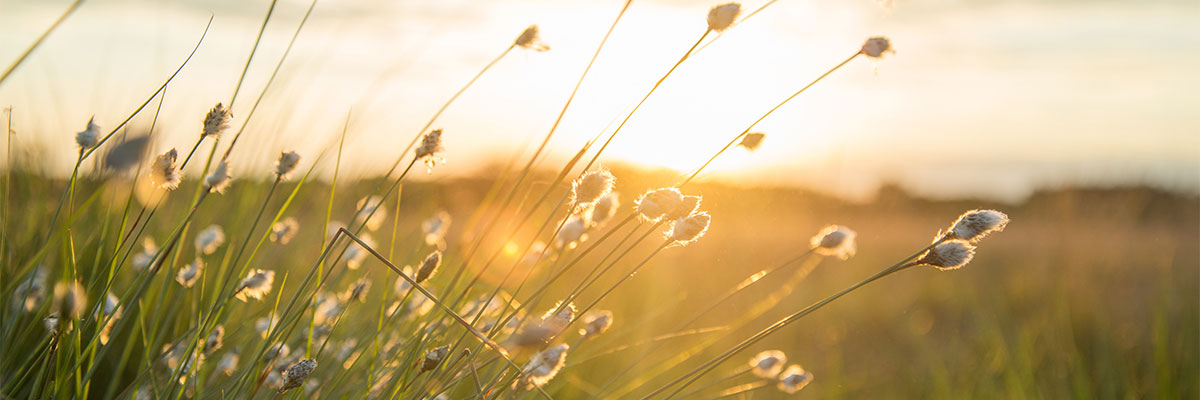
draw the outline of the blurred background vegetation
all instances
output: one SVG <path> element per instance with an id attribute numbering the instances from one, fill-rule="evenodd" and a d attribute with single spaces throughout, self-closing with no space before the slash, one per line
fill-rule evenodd
<path id="1" fill-rule="evenodd" d="M 801 394 L 810 398 L 1189 398 L 1198 396 L 1200 241 L 1197 197 L 1142 187 L 1066 188 L 1040 191 L 1021 204 L 998 204 L 983 200 L 931 200 L 912 196 L 895 186 L 885 186 L 871 201 L 851 202 L 796 188 L 734 186 L 702 182 L 690 190 L 702 194 L 713 221 L 706 238 L 685 248 L 670 248 L 597 307 L 614 311 L 617 320 L 610 334 L 573 350 L 566 368 L 552 384 L 564 398 L 586 397 L 616 374 L 627 373 L 623 395 L 641 394 L 686 370 L 657 375 L 666 360 L 694 351 L 688 366 L 706 359 L 783 316 L 859 280 L 919 248 L 965 209 L 986 207 L 1004 210 L 1014 219 L 1006 231 L 987 239 L 973 262 L 959 271 L 941 272 L 928 268 L 909 270 L 870 285 L 774 335 L 716 371 L 710 379 L 732 372 L 757 351 L 778 347 L 817 377 Z M 405 184 L 398 210 L 399 226 L 393 247 L 389 228 L 374 233 L 376 242 L 410 264 L 425 256 L 419 223 L 442 208 L 456 218 L 447 241 L 447 265 L 456 265 L 476 233 L 464 228 L 494 180 L 481 177 Z M 831 222 L 858 230 L 859 253 L 847 261 L 826 258 L 774 308 L 749 323 L 731 330 L 729 324 L 784 285 L 798 267 L 765 278 L 692 326 L 719 329 L 638 345 L 651 337 L 670 333 L 710 301 L 750 275 L 804 252 L 810 235 Z M 305 183 L 287 214 L 300 219 L 301 233 L 289 246 L 267 246 L 257 259 L 293 284 L 309 267 L 321 249 L 319 229 L 331 188 L 326 181 Z M 53 212 L 64 181 L 20 170 L 12 175 L 7 237 L 19 260 Z M 127 191 L 119 181 L 90 177 L 80 182 L 80 210 L 72 237 L 79 254 L 91 254 L 101 231 L 105 218 L 119 218 Z M 197 213 L 194 226 L 222 223 L 231 243 L 240 242 L 269 182 L 242 181 Z M 674 172 L 615 167 L 619 193 L 628 208 L 633 194 L 678 180 Z M 336 273 L 333 288 L 343 287 L 367 273 L 379 293 L 389 292 L 394 275 L 378 262 L 370 259 L 361 270 Z M 380 182 L 368 179 L 338 186 L 333 220 L 350 220 L 351 205 Z M 373 329 L 375 311 L 365 307 L 348 310 L 352 328 Z M 566 278 L 573 284 L 597 263 L 602 250 L 591 255 Z M 161 238 L 178 218 L 160 217 L 152 221 L 148 234 Z M 770 387 L 744 393 L 755 398 L 784 398 L 782 393 Z M 166 328 L 168 339 L 186 331 L 185 318 Z M 183 202 L 167 202 L 160 213 L 178 216 Z M 176 312 L 190 312 L 192 299 L 182 298 L 170 307 Z M 647 250 L 638 250 L 616 267 L 623 272 Z M 131 378 L 138 372 L 132 364 L 127 370 L 101 372 Z M 547 299 L 564 295 L 567 285 L 558 285 Z M 270 305 L 266 302 L 237 311 L 249 313 Z M 745 377 L 726 382 L 730 386 L 754 381 Z M 599 291 L 595 287 L 582 297 L 588 303 Z M 498 249 L 506 244 L 485 241 L 485 248 Z M 284 196 L 275 197 L 271 210 L 280 205 Z M 284 285 L 285 300 L 295 290 Z M 285 183 L 282 189 L 288 193 L 296 183 Z M 493 268 L 508 268 L 511 258 Z M 98 375 L 99 390 L 108 379 Z M 628 363 L 644 357 L 633 369 Z"/>

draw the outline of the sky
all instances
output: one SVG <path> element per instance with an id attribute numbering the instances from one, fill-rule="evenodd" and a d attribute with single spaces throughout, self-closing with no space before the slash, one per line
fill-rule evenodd
<path id="1" fill-rule="evenodd" d="M 945 198 L 969 196 L 1017 202 L 1040 188 L 1071 184 L 1114 185 L 1142 183 L 1194 193 L 1200 190 L 1200 44 L 1200 1 L 1118 1 L 780 0 L 724 34 L 683 63 L 630 119 L 600 158 L 600 165 L 630 164 L 687 171 L 696 167 L 778 102 L 857 51 L 868 36 L 889 36 L 896 51 L 879 60 L 858 57 L 764 120 L 753 129 L 767 134 L 762 148 L 753 153 L 738 148 L 720 157 L 703 178 L 743 184 L 800 185 L 857 198 L 867 197 L 883 182 L 894 182 L 923 195 Z M 623 0 L 464 0 L 422 1 L 320 0 L 254 116 L 244 120 L 309 4 L 309 0 L 279 0 L 233 106 L 235 128 L 247 124 L 233 158 L 241 176 L 266 171 L 280 151 L 294 149 L 312 160 L 333 148 L 346 126 L 343 171 L 361 176 L 384 172 L 445 100 L 503 50 L 528 24 L 538 24 L 549 51 L 514 50 L 505 56 L 434 123 L 445 130 L 446 162 L 423 180 L 467 175 L 529 153 L 551 126 Z M 153 92 L 188 54 L 211 15 L 214 23 L 195 57 L 169 87 L 156 123 L 154 152 L 191 149 L 205 113 L 216 101 L 229 102 L 270 2 L 265 0 L 88 0 L 0 88 L 0 107 L 11 106 L 16 151 L 38 150 L 49 171 L 68 174 L 75 158 L 72 138 L 93 114 L 101 128 L 112 129 Z M 706 29 L 705 16 L 714 1 L 636 0 L 622 18 L 550 141 L 546 168 L 560 165 L 592 137 L 611 130 Z M 8 65 L 69 5 L 69 1 L 0 0 L 0 64 Z M 158 99 L 130 124 L 134 133 L 148 130 Z M 745 1 L 742 9 L 754 10 L 767 1 Z"/>

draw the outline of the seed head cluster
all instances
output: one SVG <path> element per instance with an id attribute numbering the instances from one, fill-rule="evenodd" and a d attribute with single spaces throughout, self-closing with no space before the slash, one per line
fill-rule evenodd
<path id="1" fill-rule="evenodd" d="M 177 150 L 173 148 L 156 157 L 150 168 L 149 175 L 151 184 L 155 187 L 160 189 L 173 190 L 177 188 L 181 181 L 181 175 L 176 164 L 178 155 Z"/>
<path id="2" fill-rule="evenodd" d="M 836 257 L 840 259 L 845 260 L 853 256 L 856 251 L 856 232 L 843 226 L 835 225 L 829 225 L 821 230 L 817 235 L 813 236 L 810 240 L 811 247 L 816 254 Z"/>
<path id="3" fill-rule="evenodd" d="M 727 3 L 712 7 L 708 13 L 707 20 L 708 26 L 710 30 L 718 32 L 723 31 L 731 27 L 741 11 L 741 7 L 739 3 Z"/>
<path id="4" fill-rule="evenodd" d="M 541 52 L 549 50 L 550 46 L 544 43 L 541 39 L 539 29 L 537 25 L 530 25 L 515 39 L 514 44 L 519 47 L 536 51 Z"/>
<path id="5" fill-rule="evenodd" d="M 218 137 L 222 132 L 228 128 L 232 115 L 231 111 L 221 103 L 219 101 L 215 106 L 211 108 L 204 118 L 202 133 L 202 137 Z"/>

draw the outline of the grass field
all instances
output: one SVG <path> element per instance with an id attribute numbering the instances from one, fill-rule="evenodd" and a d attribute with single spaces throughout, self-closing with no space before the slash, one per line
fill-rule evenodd
<path id="1" fill-rule="evenodd" d="M 729 174 L 729 151 L 754 160 L 765 137 L 757 125 L 847 65 L 881 64 L 895 52 L 889 38 L 875 35 L 839 52 L 812 77 L 790 85 L 741 130 L 720 133 L 714 154 L 692 129 L 647 133 L 645 127 L 622 131 L 673 72 L 713 42 L 769 5 L 716 4 L 693 21 L 702 33 L 630 107 L 572 149 L 551 140 L 632 1 L 618 11 L 546 132 L 536 131 L 515 154 L 487 154 L 474 174 L 444 173 L 456 149 L 443 143 L 442 114 L 503 60 L 550 50 L 531 24 L 441 104 L 420 129 L 362 130 L 351 107 L 337 135 L 315 125 L 283 129 L 286 116 L 309 117 L 285 96 L 266 96 L 274 88 L 299 88 L 297 74 L 279 74 L 316 5 L 313 0 L 302 15 L 288 3 L 290 41 L 268 28 L 277 3 L 270 2 L 228 100 L 194 116 L 199 136 L 180 143 L 159 124 L 167 92 L 205 43 L 215 12 L 189 53 L 139 106 L 87 122 L 74 136 L 36 130 L 44 121 L 14 123 L 12 108 L 6 107 L 0 218 L 0 399 L 300 399 L 565 399 L 864 398 L 1169 399 L 1200 398 L 1200 200 L 1186 185 L 1164 190 L 1195 171 L 1172 171 L 1155 186 L 1048 185 L 1018 203 L 979 199 L 933 200 L 886 184 L 868 201 L 834 197 L 830 187 L 800 188 L 800 171 L 788 185 L 751 184 Z M 644 146 L 645 160 L 624 163 L 606 152 L 613 141 L 671 134 L 665 145 Z M 79 6 L 74 1 L 0 73 L 1 86 Z M 970 161 L 988 164 L 987 144 L 965 142 L 962 131 L 933 137 Z M 504 130 L 447 129 L 445 136 L 484 147 Z M 346 150 L 380 135 L 383 158 Z M 958 177 L 973 174 L 970 163 L 946 162 L 935 171 Z M 666 90 L 697 90 L 723 102 L 719 81 Z M 734 114 L 691 110 L 724 123 Z M 898 148 L 886 155 L 901 161 L 917 158 Z M 75 154 L 70 173 L 54 160 Z M 654 169 L 695 158 L 696 166 Z M 257 54 L 264 39 L 277 53 Z M 920 156 L 943 161 L 935 147 Z M 273 119 L 271 129 L 248 123 Z"/>
<path id="2" fill-rule="evenodd" d="M 747 373 L 717 381 L 742 370 L 750 355 L 777 347 L 817 377 L 801 394 L 819 398 L 1148 398 L 1189 398 L 1197 395 L 1197 221 L 1196 199 L 1147 189 L 1067 189 L 1039 193 L 1021 206 L 969 201 L 927 201 L 886 190 L 873 203 L 857 204 L 796 189 L 748 188 L 703 184 L 693 187 L 714 219 L 708 234 L 694 245 L 668 248 L 596 306 L 615 315 L 611 330 L 581 343 L 573 333 L 562 340 L 574 345 L 564 367 L 544 389 L 558 398 L 629 397 L 643 394 L 776 320 L 862 278 L 922 246 L 965 208 L 998 206 L 1009 212 L 1015 222 L 982 245 L 975 259 L 961 270 L 942 272 L 927 267 L 906 271 L 874 283 L 784 329 L 716 370 L 697 398 L 713 397 L 731 389 L 748 398 L 783 398 L 783 393 Z M 149 287 L 137 312 L 130 306 L 122 314 L 137 324 L 115 332 L 109 355 L 94 362 L 100 367 L 86 388 L 92 396 L 161 381 L 171 371 L 161 365 L 159 350 L 192 332 L 199 315 L 236 248 L 249 235 L 249 225 L 269 185 L 241 180 L 192 219 L 195 228 L 219 223 L 226 233 L 226 244 L 204 259 L 207 265 L 199 284 L 190 289 L 158 277 Z M 239 353 L 245 361 L 261 343 L 252 322 L 287 303 L 321 251 L 325 211 L 331 192 L 327 183 L 303 184 L 283 215 L 299 219 L 300 233 L 286 245 L 266 241 L 249 265 L 276 270 L 276 286 L 264 300 L 230 306 L 222 348 L 195 373 L 205 395 L 228 388 L 230 378 L 211 372 L 221 351 Z M 400 203 L 388 202 L 389 216 L 373 234 L 375 243 L 399 265 L 417 265 L 432 248 L 424 243 L 421 222 L 442 209 L 455 218 L 444 243 L 444 267 L 426 285 L 434 294 L 443 293 L 482 228 L 472 216 L 486 195 L 489 179 L 406 184 Z M 38 264 L 74 267 L 82 283 L 105 275 L 125 205 L 115 181 L 81 180 L 69 241 L 51 248 Z M 418 323 L 437 318 L 438 311 L 392 325 L 380 322 L 380 313 L 401 295 L 392 290 L 396 275 L 377 260 L 366 260 L 359 269 L 334 268 L 324 293 L 342 292 L 361 277 L 373 282 L 363 303 L 350 303 L 329 338 L 334 349 L 347 343 L 387 343 L 413 344 Z M 10 285 L 39 244 L 63 183 L 23 173 L 14 175 L 7 235 L 5 282 Z M 810 235 L 827 223 L 841 223 L 858 231 L 858 253 L 845 262 L 834 258 L 796 263 L 764 278 L 682 329 L 681 325 L 748 276 L 805 252 Z M 343 370 L 336 350 L 320 353 L 312 395 L 358 397 L 386 375 L 411 376 L 415 371 L 404 357 L 387 367 L 388 351 L 380 350 L 374 363 Z M 6 309 L 4 359 L 24 360 L 50 338 L 34 315 Z M 547 308 L 601 263 L 599 255 L 612 248 L 610 239 L 549 289 L 538 309 Z M 364 181 L 338 185 L 331 219 L 351 221 L 357 200 L 380 182 Z M 671 176 L 618 168 L 619 193 L 637 193 Z M 142 236 L 165 238 L 186 210 L 170 202 L 151 221 Z M 431 379 L 426 390 L 447 389 L 452 399 L 470 395 L 472 384 Z M 183 245 L 161 276 L 170 277 L 197 254 L 192 245 Z M 625 272 L 654 248 L 647 241 L 614 267 Z M 621 273 L 610 273 L 579 298 L 582 308 Z M 499 254 L 496 269 L 512 266 L 515 256 L 485 239 L 483 247 Z M 299 353 L 309 346 L 304 331 L 279 340 Z M 423 348 L 456 338 L 463 331 L 446 324 L 445 336 L 430 336 Z M 115 275 L 114 288 L 132 287 L 136 275 L 127 268 Z M 50 362 L 42 385 L 55 387 L 55 364 Z M 480 275 L 486 287 L 496 283 L 500 270 Z M 29 396 L 26 384 L 6 393 L 17 398 Z M 497 365 L 479 361 L 483 375 L 498 372 Z M 270 200 L 268 210 L 282 208 L 286 195 Z M 5 368 L 6 381 L 11 382 L 23 369 Z M 527 228 L 514 236 L 514 244 L 529 238 Z M 265 233 L 261 222 L 250 246 Z M 296 184 L 283 184 L 278 190 L 289 194 Z M 584 246 L 562 253 L 569 260 Z M 516 292 L 516 282 L 507 282 L 505 292 Z M 70 362 L 71 355 L 57 355 L 56 362 Z M 393 353 L 413 358 L 415 349 Z M 49 360 L 34 359 L 39 369 Z"/>

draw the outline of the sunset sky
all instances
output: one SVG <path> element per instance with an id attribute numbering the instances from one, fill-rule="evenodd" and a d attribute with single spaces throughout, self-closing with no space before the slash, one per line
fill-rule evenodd
<path id="1" fill-rule="evenodd" d="M 724 156 L 707 177 L 747 183 L 801 184 L 855 197 L 869 194 L 880 182 L 895 181 L 923 194 L 941 197 L 969 195 L 1017 201 L 1038 188 L 1069 183 L 1101 184 L 1142 182 L 1194 192 L 1200 188 L 1200 69 L 1200 1 L 871 1 L 781 0 L 725 34 L 679 68 L 633 118 L 601 158 L 601 163 L 628 163 L 685 170 L 694 168 L 770 107 L 857 50 L 867 36 L 887 35 L 897 51 L 877 63 L 861 56 L 757 126 L 768 137 L 755 154 L 739 149 Z M 465 175 L 529 149 L 546 133 L 623 0 L 366 1 L 321 0 L 272 89 L 246 129 L 245 143 L 234 151 L 239 167 L 264 171 L 280 150 L 293 149 L 312 156 L 328 146 L 351 114 L 346 167 L 358 175 L 384 171 L 434 111 L 459 87 L 502 50 L 529 24 L 538 24 L 550 52 L 514 51 L 484 76 L 434 125 L 445 129 L 448 164 L 431 177 Z M 76 13 L 0 88 L 0 107 L 12 105 L 17 144 L 47 150 L 50 171 L 69 172 L 74 157 L 72 138 L 94 113 L 100 126 L 109 130 L 152 93 L 186 56 L 212 12 L 214 25 L 196 56 L 167 91 L 154 150 L 191 148 L 208 107 L 229 99 L 269 4 L 266 0 L 177 1 L 90 0 Z M 623 115 L 703 32 L 710 1 L 637 0 L 622 19 L 552 141 L 552 167 Z M 70 1 L 0 0 L 0 63 L 7 67 L 66 7 Z M 308 0 L 281 0 L 233 109 L 238 127 L 308 5 Z M 134 123 L 136 130 L 148 128 L 156 101 Z M 766 1 L 744 1 L 750 11 Z"/>

